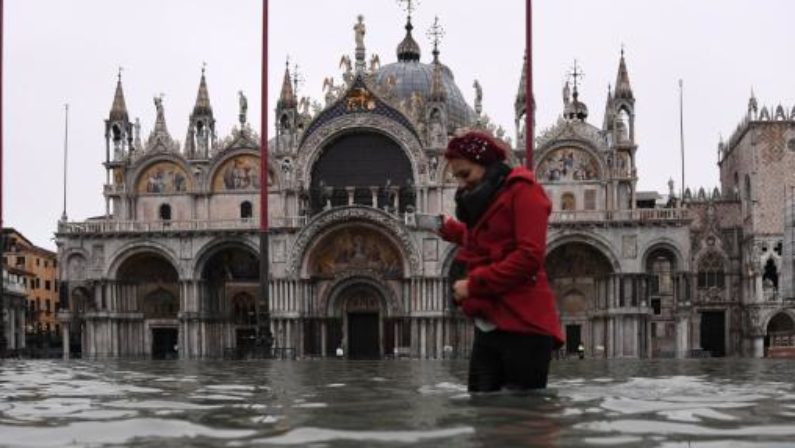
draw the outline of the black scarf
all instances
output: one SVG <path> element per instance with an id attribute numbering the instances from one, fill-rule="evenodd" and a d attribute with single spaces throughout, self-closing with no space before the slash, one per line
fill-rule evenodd
<path id="1" fill-rule="evenodd" d="M 465 223 L 468 228 L 473 228 L 483 214 L 491 204 L 496 195 L 502 187 L 508 175 L 511 171 L 511 168 L 503 162 L 495 162 L 486 168 L 483 178 L 479 184 L 470 190 L 458 189 L 455 195 L 456 207 L 456 216 L 461 222 Z"/>

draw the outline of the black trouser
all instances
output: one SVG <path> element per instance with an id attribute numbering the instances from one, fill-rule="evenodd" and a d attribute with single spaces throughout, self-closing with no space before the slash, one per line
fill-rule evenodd
<path id="1" fill-rule="evenodd" d="M 551 337 L 542 335 L 513 333 L 496 330 L 488 332 L 484 332 L 476 328 L 469 369 L 468 390 L 472 392 L 491 392 L 503 389 L 516 390 L 541 389 L 546 387 L 550 361 L 553 348 L 553 341 Z"/>

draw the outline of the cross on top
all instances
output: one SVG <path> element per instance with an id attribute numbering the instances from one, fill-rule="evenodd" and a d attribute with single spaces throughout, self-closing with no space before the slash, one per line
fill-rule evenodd
<path id="1" fill-rule="evenodd" d="M 574 61 L 572 70 L 567 74 L 572 78 L 573 82 L 573 88 L 576 92 L 578 85 L 578 78 L 583 78 L 584 74 L 581 69 L 579 71 L 576 59 Z"/>
<path id="2" fill-rule="evenodd" d="M 434 46 L 435 51 L 438 45 L 445 34 L 445 30 L 443 28 L 439 23 L 439 18 L 436 16 L 432 26 L 428 30 L 426 35 L 430 39 Z"/>
<path id="3" fill-rule="evenodd" d="M 419 4 L 421 0 L 396 0 L 407 13 L 410 17 L 411 16 L 413 12 Z"/>
<path id="4" fill-rule="evenodd" d="M 298 64 L 294 64 L 293 73 L 294 94 L 298 95 L 297 94 L 299 84 L 303 84 L 305 80 L 302 74 L 300 73 L 299 72 L 299 68 Z"/>

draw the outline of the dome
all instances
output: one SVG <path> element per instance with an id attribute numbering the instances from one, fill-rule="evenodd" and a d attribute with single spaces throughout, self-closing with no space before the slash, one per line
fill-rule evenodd
<path id="1" fill-rule="evenodd" d="M 415 60 L 403 60 L 380 67 L 376 75 L 376 81 L 380 86 L 392 75 L 396 83 L 392 92 L 398 102 L 409 99 L 415 91 L 419 93 L 423 99 L 427 99 L 431 92 L 432 79 L 434 66 L 430 64 L 425 64 Z M 474 110 L 466 103 L 460 90 L 454 81 L 453 75 L 449 68 L 442 64 L 442 79 L 447 98 L 448 131 L 452 132 L 458 128 L 472 125 L 475 120 Z"/>

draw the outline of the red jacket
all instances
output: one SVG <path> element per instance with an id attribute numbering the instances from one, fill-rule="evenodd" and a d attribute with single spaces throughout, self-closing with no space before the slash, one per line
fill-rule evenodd
<path id="1" fill-rule="evenodd" d="M 564 341 L 560 326 L 554 295 L 549 285 L 544 268 L 548 219 L 551 209 L 551 204 L 542 188 L 536 181 L 531 171 L 522 167 L 512 169 L 503 187 L 487 210 L 472 229 L 468 229 L 464 224 L 454 219 L 446 219 L 440 232 L 444 239 L 460 246 L 456 258 L 467 265 L 469 297 L 461 304 L 462 312 L 471 317 L 480 316 L 495 324 L 498 329 L 512 332 L 542 334 L 552 336 L 558 345 Z"/>

